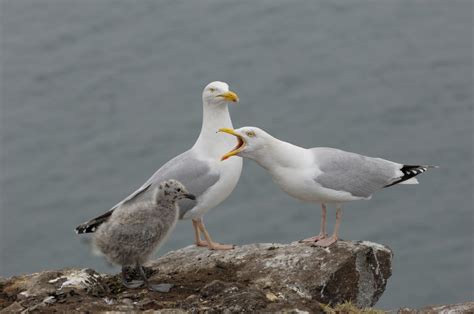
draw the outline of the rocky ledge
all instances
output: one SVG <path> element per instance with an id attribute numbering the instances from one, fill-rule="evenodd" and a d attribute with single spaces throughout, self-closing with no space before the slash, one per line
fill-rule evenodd
<path id="1" fill-rule="evenodd" d="M 462 303 L 445 305 L 437 305 L 427 306 L 420 309 L 401 308 L 397 312 L 397 314 L 420 314 L 427 313 L 431 314 L 432 313 L 449 314 L 474 313 L 474 302 L 466 302 Z"/>
<path id="2" fill-rule="evenodd" d="M 219 312 L 225 309 L 232 312 L 255 311 L 297 310 L 315 312 L 321 312 L 320 303 L 335 305 L 349 301 L 360 308 L 374 305 L 382 294 L 391 275 L 392 252 L 388 247 L 370 242 L 351 242 L 341 241 L 329 248 L 321 248 L 299 243 L 283 244 L 256 244 L 240 246 L 230 251 L 211 251 L 191 246 L 169 253 L 150 264 L 152 273 L 150 281 L 175 284 L 169 293 L 152 292 L 145 289 L 126 290 L 121 286 L 120 275 L 102 275 L 90 269 L 67 269 L 56 271 L 48 271 L 0 280 L 0 310 L 7 312 L 37 311 L 42 312 L 56 311 L 60 312 L 133 311 L 173 309 L 188 312 L 204 311 Z"/>

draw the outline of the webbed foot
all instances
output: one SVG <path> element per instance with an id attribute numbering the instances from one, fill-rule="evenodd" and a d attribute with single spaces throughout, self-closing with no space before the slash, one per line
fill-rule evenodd
<path id="1" fill-rule="evenodd" d="M 319 241 L 325 239 L 327 236 L 327 234 L 319 234 L 319 235 L 304 239 L 299 241 L 301 243 L 311 243 Z"/>
<path id="2" fill-rule="evenodd" d="M 200 241 L 195 242 L 196 246 L 199 247 L 207 247 L 208 245 L 207 241 L 203 240 L 198 240 Z"/>
<path id="3" fill-rule="evenodd" d="M 324 247 L 328 247 L 333 244 L 337 242 L 338 238 L 334 236 L 331 236 L 331 237 L 323 239 L 314 243 L 313 245 L 316 246 Z"/>

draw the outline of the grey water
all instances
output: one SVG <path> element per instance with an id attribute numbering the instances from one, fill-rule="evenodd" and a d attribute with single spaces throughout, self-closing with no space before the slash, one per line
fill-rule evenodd
<path id="1" fill-rule="evenodd" d="M 468 0 L 436 1 L 293 1 L 287 0 L 233 1 L 17 0 L 4 0 L 0 2 L 1 168 L 0 185 L 1 213 L 0 242 L 1 246 L 0 275 L 4 276 L 67 267 L 89 267 L 108 273 L 119 271 L 91 253 L 85 236 L 78 236 L 72 231 L 77 224 L 102 213 L 133 191 L 166 161 L 193 145 L 201 125 L 201 89 L 212 80 L 226 80 L 242 100 L 230 108 L 234 126 L 257 125 L 279 138 L 306 147 L 329 146 L 410 164 L 433 164 L 441 167 L 419 176 L 420 185 L 395 186 L 375 194 L 372 200 L 346 204 L 340 234 L 346 240 L 369 240 L 390 246 L 394 252 L 393 274 L 377 306 L 385 309 L 472 300 L 474 290 L 473 259 L 473 2 Z M 246 159 L 241 180 L 231 197 L 204 217 L 211 235 L 219 242 L 241 244 L 257 242 L 290 242 L 318 233 L 320 206 L 298 202 L 279 190 L 264 170 Z M 192 243 L 193 235 L 190 221 L 182 221 L 157 256 Z M 335 212 L 331 209 L 329 225 L 332 230 Z"/>

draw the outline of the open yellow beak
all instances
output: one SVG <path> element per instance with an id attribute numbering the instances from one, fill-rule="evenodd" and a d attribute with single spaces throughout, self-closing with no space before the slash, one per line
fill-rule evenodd
<path id="1" fill-rule="evenodd" d="M 230 91 L 226 92 L 217 96 L 217 97 L 221 97 L 228 101 L 237 102 L 239 101 L 239 99 L 238 95 L 234 92 L 233 91 Z"/>
<path id="2" fill-rule="evenodd" d="M 222 128 L 217 131 L 227 133 L 233 135 L 237 138 L 238 142 L 236 146 L 229 152 L 225 154 L 221 157 L 221 161 L 223 161 L 241 152 L 245 147 L 245 142 L 242 136 L 237 133 L 232 129 L 228 128 Z"/>

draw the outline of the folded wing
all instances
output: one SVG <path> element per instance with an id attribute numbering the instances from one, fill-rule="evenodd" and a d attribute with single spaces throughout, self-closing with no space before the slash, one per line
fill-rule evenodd
<path id="1" fill-rule="evenodd" d="M 107 220 L 115 209 L 120 206 L 129 202 L 140 201 L 144 199 L 153 197 L 153 188 L 150 188 L 166 180 L 173 179 L 180 181 L 186 187 L 190 193 L 195 195 L 197 199 L 219 180 L 219 173 L 212 171 L 210 166 L 207 161 L 201 160 L 197 158 L 192 150 L 188 150 L 172 159 L 155 172 L 142 186 L 119 203 L 107 212 L 95 218 L 76 227 L 76 232 L 80 234 L 94 232 L 98 226 Z M 190 210 L 196 205 L 196 201 L 186 199 L 180 202 L 180 217 Z"/>
<path id="2" fill-rule="evenodd" d="M 354 197 L 369 198 L 376 191 L 394 183 L 403 176 L 401 169 L 404 165 L 382 159 L 369 157 L 336 149 L 323 148 L 315 148 L 311 149 L 314 155 L 316 165 L 321 172 L 313 179 L 323 187 L 334 190 L 348 192 Z"/>

